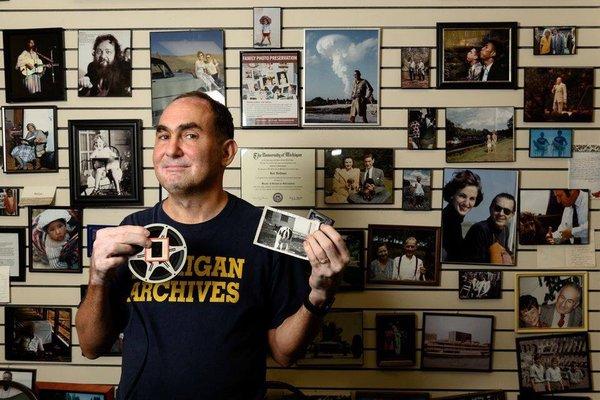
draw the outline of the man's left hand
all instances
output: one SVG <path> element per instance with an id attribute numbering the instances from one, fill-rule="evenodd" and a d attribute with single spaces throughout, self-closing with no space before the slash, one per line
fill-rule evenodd
<path id="1" fill-rule="evenodd" d="M 321 224 L 318 230 L 309 235 L 304 243 L 304 248 L 306 252 L 312 268 L 309 283 L 311 290 L 309 297 L 310 302 L 318 307 L 333 296 L 341 278 L 343 269 L 348 263 L 350 259 L 349 252 L 343 239 L 339 233 L 332 227 L 328 225 Z"/>

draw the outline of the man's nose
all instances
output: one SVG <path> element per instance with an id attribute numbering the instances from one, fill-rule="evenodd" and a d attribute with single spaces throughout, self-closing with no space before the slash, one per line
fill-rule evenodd
<path id="1" fill-rule="evenodd" d="M 168 156 L 173 157 L 177 157 L 182 155 L 183 153 L 180 140 L 178 137 L 172 137 L 168 142 L 166 152 Z"/>

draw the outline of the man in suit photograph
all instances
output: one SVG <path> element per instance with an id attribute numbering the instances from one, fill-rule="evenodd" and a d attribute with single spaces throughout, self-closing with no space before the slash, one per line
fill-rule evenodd
<path id="1" fill-rule="evenodd" d="M 365 170 L 360 172 L 360 178 L 361 190 L 357 193 L 350 194 L 348 197 L 348 203 L 384 203 L 389 199 L 390 193 L 386 188 L 384 182 L 384 173 L 382 169 L 376 168 L 374 166 L 375 159 L 372 153 L 366 153 L 363 157 L 363 161 Z"/>
<path id="2" fill-rule="evenodd" d="M 549 231 L 546 235 L 546 244 L 589 244 L 588 223 L 589 202 L 588 195 L 588 191 L 573 189 L 556 189 L 552 191 L 558 203 L 564 207 L 560 224 L 554 232 Z"/>
<path id="3" fill-rule="evenodd" d="M 581 301 L 582 291 L 580 286 L 572 282 L 569 282 L 564 284 L 558 293 L 555 304 L 544 304 L 541 306 L 540 321 L 546 326 L 553 328 L 581 327 L 583 322 L 582 313 L 582 309 L 580 305 Z"/>
<path id="4" fill-rule="evenodd" d="M 493 39 L 485 38 L 479 55 L 483 66 L 483 70 L 481 76 L 481 81 L 509 81 L 508 72 L 508 68 L 498 62 L 502 55 L 502 51 L 500 43 Z"/>

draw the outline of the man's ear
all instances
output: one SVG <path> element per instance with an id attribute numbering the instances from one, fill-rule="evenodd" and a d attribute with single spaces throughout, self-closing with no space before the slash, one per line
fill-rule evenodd
<path id="1" fill-rule="evenodd" d="M 229 139 L 222 143 L 222 166 L 226 167 L 231 164 L 234 159 L 238 149 L 238 145 L 234 139 Z"/>

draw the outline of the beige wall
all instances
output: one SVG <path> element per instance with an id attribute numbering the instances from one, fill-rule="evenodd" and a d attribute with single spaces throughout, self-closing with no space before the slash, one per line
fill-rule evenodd
<path id="1" fill-rule="evenodd" d="M 568 185 L 568 160 L 528 158 L 528 128 L 548 125 L 523 123 L 523 66 L 592 66 L 596 67 L 595 98 L 599 98 L 600 22 L 600 2 L 589 0 L 558 1 L 516 0 L 499 1 L 387 0 L 316 0 L 267 2 L 260 4 L 244 0 L 206 1 L 109 0 L 92 2 L 77 0 L 33 1 L 12 0 L 0 3 L 0 25 L 3 29 L 65 27 L 67 79 L 67 101 L 57 102 L 60 170 L 54 174 L 0 175 L 0 186 L 24 186 L 45 184 L 51 178 L 58 187 L 56 205 L 69 205 L 68 119 L 110 119 L 141 118 L 143 122 L 144 206 L 152 206 L 158 199 L 158 184 L 152 170 L 151 155 L 154 134 L 150 111 L 149 31 L 197 28 L 221 28 L 225 29 L 227 102 L 239 127 L 240 113 L 239 52 L 252 48 L 252 6 L 282 6 L 282 45 L 288 49 L 303 49 L 303 27 L 381 27 L 381 126 L 362 129 L 308 128 L 296 131 L 282 130 L 236 130 L 237 139 L 241 147 L 313 147 L 317 149 L 317 203 L 323 209 L 323 149 L 331 146 L 378 147 L 394 148 L 396 164 L 396 203 L 384 210 L 349 208 L 328 210 L 337 227 L 366 229 L 368 224 L 399 224 L 440 225 L 442 170 L 446 165 L 444 149 L 422 152 L 407 151 L 407 107 L 438 107 L 439 145 L 444 146 L 444 106 L 515 106 L 516 162 L 489 164 L 484 167 L 521 169 L 521 188 L 547 188 Z M 537 264 L 535 247 L 518 251 L 518 266 L 503 268 L 503 299 L 474 302 L 459 301 L 457 293 L 457 265 L 444 265 L 440 287 L 367 286 L 364 292 L 339 294 L 336 303 L 337 308 L 364 309 L 365 362 L 363 367 L 348 369 L 293 369 L 269 368 L 268 378 L 289 382 L 310 392 L 315 390 L 339 392 L 368 388 L 427 390 L 436 396 L 469 390 L 502 388 L 508 390 L 510 399 L 515 399 L 518 386 L 514 338 L 513 292 L 515 272 L 544 270 L 545 266 Z M 430 46 L 432 63 L 435 68 L 436 22 L 515 21 L 519 23 L 518 90 L 469 91 L 400 89 L 400 46 Z M 493 373 L 474 373 L 377 370 L 375 358 L 375 313 L 385 311 L 417 312 L 420 326 L 422 311 L 470 312 L 495 315 Z M 133 29 L 133 96 L 129 98 L 77 98 L 77 29 Z M 38 368 L 38 380 L 117 384 L 120 373 L 120 358 L 102 358 L 92 361 L 82 357 L 75 332 L 72 363 L 56 364 L 6 362 L 0 349 L 0 366 Z M 87 282 L 87 265 L 82 274 L 27 273 L 27 281 L 12 286 L 12 304 L 58 305 L 76 308 L 79 301 L 79 285 Z M 576 56 L 534 57 L 532 49 L 532 26 L 555 24 L 578 26 L 578 50 Z M 433 212 L 401 212 L 401 174 L 404 167 L 433 168 Z M 600 399 L 600 274 L 596 268 L 590 268 L 590 332 L 595 388 L 592 398 Z M 596 106 L 594 122 L 573 124 L 575 144 L 600 143 L 600 113 Z M 84 224 L 117 223 L 134 208 L 117 209 L 89 209 L 85 211 Z M 225 175 L 225 187 L 239 195 L 240 173 L 238 158 Z M 590 220 L 598 243 L 600 239 L 600 201 L 593 201 Z M 27 226 L 27 209 L 22 209 L 19 218 L 0 217 L 0 225 Z M 4 75 L 0 73 L 0 100 L 4 106 Z M 0 328 L 0 342 L 4 348 L 4 330 Z M 4 322 L 4 309 L 0 313 L 0 324 Z M 435 69 L 431 84 L 435 87 Z"/>

